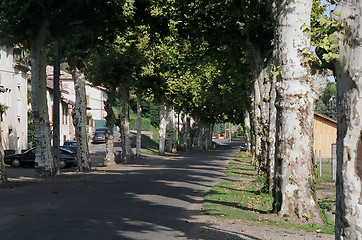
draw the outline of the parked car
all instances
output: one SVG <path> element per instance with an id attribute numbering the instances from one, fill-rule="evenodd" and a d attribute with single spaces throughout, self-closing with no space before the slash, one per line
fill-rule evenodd
<path id="1" fill-rule="evenodd" d="M 13 154 L 15 154 L 15 150 L 4 150 L 4 154 L 5 156 Z"/>
<path id="2" fill-rule="evenodd" d="M 105 143 L 106 141 L 106 135 L 104 131 L 96 131 L 94 134 L 93 138 L 92 139 L 92 143 Z"/>
<path id="3" fill-rule="evenodd" d="M 78 152 L 77 151 L 77 141 L 65 141 L 63 146 L 59 147 L 62 149 L 66 149 L 69 150 L 74 153 Z"/>
<path id="4" fill-rule="evenodd" d="M 106 130 L 106 128 L 104 127 L 102 128 L 97 128 L 96 127 L 95 132 L 105 132 Z"/>
<path id="5" fill-rule="evenodd" d="M 26 150 L 19 154 L 13 154 L 5 156 L 4 159 L 5 164 L 8 164 L 14 167 L 27 166 L 34 166 L 35 162 L 35 148 L 31 148 L 33 149 Z M 76 154 L 75 154 L 69 150 L 65 149 L 60 149 L 60 160 L 59 164 L 60 168 L 64 168 L 70 166 L 76 166 L 77 164 L 77 159 Z"/>
<path id="6" fill-rule="evenodd" d="M 247 146 L 246 142 L 241 142 L 240 149 L 240 151 L 247 151 Z"/>

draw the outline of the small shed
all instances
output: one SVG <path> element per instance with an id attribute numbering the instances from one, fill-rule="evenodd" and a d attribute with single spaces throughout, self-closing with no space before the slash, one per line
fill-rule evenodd
<path id="1" fill-rule="evenodd" d="M 332 144 L 336 144 L 337 136 L 337 121 L 324 115 L 318 113 L 314 113 L 314 121 L 313 119 L 314 127 L 313 133 L 314 135 L 314 151 L 317 155 L 318 158 L 320 153 L 321 154 L 321 158 L 325 158 L 329 159 L 332 158 Z"/>

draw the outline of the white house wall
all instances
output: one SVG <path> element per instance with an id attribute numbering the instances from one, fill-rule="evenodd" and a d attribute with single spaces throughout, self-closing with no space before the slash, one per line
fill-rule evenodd
<path id="1" fill-rule="evenodd" d="M 93 119 L 96 120 L 104 120 L 106 115 L 106 111 L 104 109 L 104 102 L 107 98 L 107 94 L 105 90 L 103 88 L 97 87 L 94 86 L 88 83 L 86 85 L 87 107 L 90 109 L 87 109 L 87 114 L 91 114 Z M 74 84 L 73 80 L 62 80 L 62 84 L 64 91 L 65 89 L 68 93 L 67 94 L 63 93 L 62 95 L 66 98 L 74 102 L 75 102 L 75 95 Z"/>
<path id="2" fill-rule="evenodd" d="M 1 124 L 3 146 L 5 150 L 10 149 L 15 150 L 18 152 L 28 147 L 28 143 L 27 139 L 28 131 L 27 124 L 28 120 L 27 114 L 28 110 L 27 105 L 27 86 L 26 73 L 18 67 L 14 67 L 13 58 L 13 48 L 4 47 L 0 47 L 0 85 L 7 89 L 5 93 L 0 93 L 0 103 L 9 106 L 9 107 L 3 115 L 3 120 L 0 124 Z"/>
<path id="3" fill-rule="evenodd" d="M 73 140 L 75 135 L 72 122 L 71 114 L 69 110 L 70 107 L 69 104 L 62 101 L 60 104 L 59 111 L 60 131 L 60 145 L 63 145 L 65 141 L 69 140 Z M 49 116 L 49 120 L 51 124 L 51 130 L 53 130 L 53 108 L 54 110 L 53 103 L 53 90 L 48 88 L 47 87 L 47 92 L 46 94 L 47 98 L 48 112 Z"/>

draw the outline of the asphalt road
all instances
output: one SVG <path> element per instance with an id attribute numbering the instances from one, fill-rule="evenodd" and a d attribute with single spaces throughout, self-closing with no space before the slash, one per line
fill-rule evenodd
<path id="1" fill-rule="evenodd" d="M 105 169 L 99 168 L 86 176 L 77 174 L 56 180 L 28 185 L 11 189 L 0 189 L 0 240 L 34 239 L 38 240 L 47 239 L 159 239 L 244 239 L 234 234 L 209 227 L 203 222 L 201 212 L 203 195 L 215 184 L 228 179 L 224 173 L 227 167 L 227 163 L 238 150 L 238 146 L 234 144 L 221 146 L 218 150 L 194 153 L 183 157 L 174 157 L 170 158 L 145 156 L 127 165 L 119 165 L 114 169 Z"/>

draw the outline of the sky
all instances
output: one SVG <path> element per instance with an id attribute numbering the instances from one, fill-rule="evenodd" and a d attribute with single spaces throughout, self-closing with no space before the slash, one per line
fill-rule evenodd
<path id="1" fill-rule="evenodd" d="M 335 5 L 330 6 L 328 9 L 327 7 L 327 12 L 325 13 L 329 15 L 329 12 L 334 10 L 335 9 Z M 322 0 L 322 4 L 328 4 L 329 1 L 325 0 Z"/>

